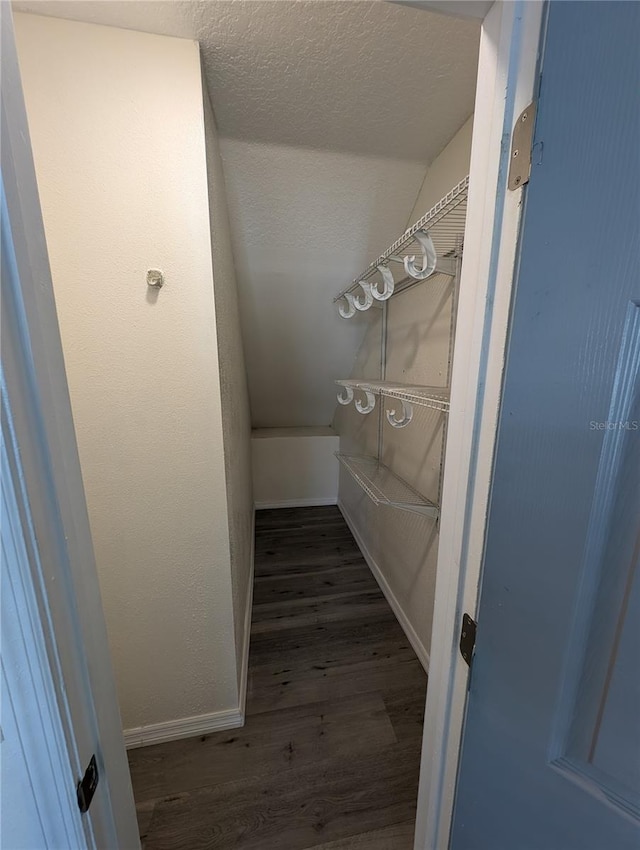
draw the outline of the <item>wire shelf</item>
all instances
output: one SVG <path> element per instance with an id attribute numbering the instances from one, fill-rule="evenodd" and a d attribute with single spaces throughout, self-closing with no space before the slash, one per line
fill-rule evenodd
<path id="1" fill-rule="evenodd" d="M 449 413 L 449 389 L 441 387 L 430 387 L 418 385 L 412 385 L 383 381 L 370 381 L 351 379 L 335 380 L 337 385 L 398 399 L 420 406 L 426 407 Z"/>
<path id="2" fill-rule="evenodd" d="M 377 459 L 372 457 L 350 455 L 336 452 L 336 457 L 376 505 L 385 505 L 437 519 L 439 515 L 439 506 L 422 496 Z"/>
<path id="3" fill-rule="evenodd" d="M 466 219 L 469 177 L 467 176 L 449 192 L 429 211 L 406 231 L 360 275 L 347 287 L 334 297 L 334 303 L 343 298 L 346 293 L 358 290 L 361 281 L 366 281 L 376 273 L 379 265 L 386 266 L 419 253 L 413 238 L 417 230 L 427 230 L 434 244 L 438 259 L 434 276 L 441 272 L 452 275 L 454 271 L 455 259 L 460 255 Z M 395 285 L 394 294 L 423 281 L 404 275 Z"/>

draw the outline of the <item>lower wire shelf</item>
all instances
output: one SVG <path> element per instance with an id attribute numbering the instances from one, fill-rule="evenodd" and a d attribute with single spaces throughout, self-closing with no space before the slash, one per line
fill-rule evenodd
<path id="1" fill-rule="evenodd" d="M 439 506 L 425 498 L 374 457 L 352 455 L 336 452 L 336 457 L 376 505 L 385 505 L 437 519 L 439 515 Z"/>

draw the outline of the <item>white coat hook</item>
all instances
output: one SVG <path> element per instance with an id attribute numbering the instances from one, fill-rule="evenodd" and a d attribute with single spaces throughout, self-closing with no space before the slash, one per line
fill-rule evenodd
<path id="1" fill-rule="evenodd" d="M 401 399 L 402 409 L 402 415 L 398 416 L 395 409 L 389 410 L 386 411 L 386 416 L 390 425 L 395 428 L 402 428 L 409 424 L 413 416 L 413 408 L 411 404 Z"/>
<path id="2" fill-rule="evenodd" d="M 394 293 L 395 283 L 392 272 L 388 266 L 378 265 L 377 269 L 380 273 L 383 279 L 384 284 L 382 292 L 379 291 L 377 284 L 373 285 L 371 291 L 374 298 L 381 301 L 387 300 Z"/>
<path id="3" fill-rule="evenodd" d="M 354 297 L 354 304 L 357 310 L 364 311 L 370 308 L 373 302 L 372 285 L 361 280 L 359 283 L 363 291 L 364 297 L 360 296 Z"/>
<path id="4" fill-rule="evenodd" d="M 344 405 L 348 405 L 352 401 L 354 396 L 354 392 L 353 388 L 349 387 L 343 387 L 340 393 L 337 394 L 337 400 L 340 404 Z"/>
<path id="5" fill-rule="evenodd" d="M 404 266 L 406 273 L 416 279 L 424 279 L 431 275 L 435 270 L 437 261 L 437 254 L 432 239 L 426 231 L 418 229 L 412 237 L 420 244 L 423 254 L 423 264 L 422 269 L 416 264 L 416 256 L 408 256 L 404 258 Z"/>
<path id="6" fill-rule="evenodd" d="M 339 303 L 338 307 L 338 311 L 340 315 L 344 318 L 350 318 L 355 315 L 356 309 L 354 297 L 351 293 L 345 293 L 344 298 L 347 303 L 346 308 L 343 303 Z"/>
<path id="7" fill-rule="evenodd" d="M 375 395 L 371 392 L 367 390 L 362 390 L 365 394 L 366 398 L 366 404 L 363 404 L 361 400 L 356 400 L 355 405 L 356 409 L 362 414 L 366 414 L 371 412 L 375 406 Z"/>

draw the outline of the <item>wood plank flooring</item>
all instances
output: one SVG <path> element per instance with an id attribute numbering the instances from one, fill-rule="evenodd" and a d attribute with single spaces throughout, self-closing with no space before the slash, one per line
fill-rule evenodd
<path id="1" fill-rule="evenodd" d="M 337 507 L 259 511 L 256 517 L 255 577 L 246 722 L 244 728 L 131 750 L 129 758 L 143 850 L 386 850 L 412 849 L 426 682 L 425 673 L 363 559 Z"/>

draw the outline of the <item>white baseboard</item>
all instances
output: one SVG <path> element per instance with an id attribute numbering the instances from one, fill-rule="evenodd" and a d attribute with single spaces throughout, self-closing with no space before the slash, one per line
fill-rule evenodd
<path id="1" fill-rule="evenodd" d="M 252 522 L 250 568 L 249 583 L 244 621 L 243 636 L 242 661 L 239 684 L 239 708 L 244 722 L 246 711 L 246 704 L 251 627 L 254 583 L 255 561 L 255 511 L 254 509 Z"/>
<path id="2" fill-rule="evenodd" d="M 294 507 L 305 507 L 334 505 L 338 504 L 337 496 L 332 496 L 328 497 L 316 497 L 300 499 L 292 499 L 276 501 L 255 501 L 255 510 L 272 509 Z"/>
<path id="3" fill-rule="evenodd" d="M 389 586 L 380 567 L 371 554 L 344 504 L 339 500 L 337 504 L 362 553 L 376 580 L 405 633 L 407 638 L 426 672 L 428 673 L 430 660 L 429 654 L 408 619 L 402 607 Z"/>
<path id="4" fill-rule="evenodd" d="M 124 730 L 123 734 L 126 748 L 131 749 L 193 736 L 242 727 L 245 721 L 245 713 L 247 689 L 254 578 L 255 550 L 255 511 L 252 522 L 249 584 L 243 630 L 242 660 L 239 683 L 239 708 L 195 716 Z"/>
<path id="5" fill-rule="evenodd" d="M 176 720 L 137 727 L 123 731 L 125 746 L 129 749 L 180 739 L 213 732 L 241 727 L 244 722 L 243 713 L 237 708 L 228 710 L 183 718 Z"/>

